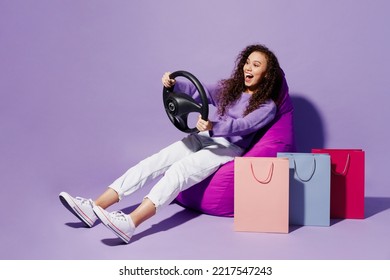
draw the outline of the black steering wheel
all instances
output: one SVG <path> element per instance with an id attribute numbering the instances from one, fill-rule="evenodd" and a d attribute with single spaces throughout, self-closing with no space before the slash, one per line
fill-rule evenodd
<path id="1" fill-rule="evenodd" d="M 189 128 L 187 122 L 189 113 L 196 112 L 200 112 L 202 120 L 208 120 L 208 114 L 209 112 L 207 96 L 205 92 L 204 88 L 196 77 L 192 74 L 186 71 L 177 71 L 170 74 L 170 78 L 174 79 L 177 77 L 184 77 L 191 81 L 196 88 L 200 95 L 201 99 L 201 104 L 197 103 L 193 98 L 188 95 L 184 93 L 180 93 L 174 92 L 174 88 L 163 88 L 163 101 L 165 110 L 170 120 L 174 125 L 175 127 L 184 132 L 188 133 L 192 133 L 199 132 L 197 128 Z"/>

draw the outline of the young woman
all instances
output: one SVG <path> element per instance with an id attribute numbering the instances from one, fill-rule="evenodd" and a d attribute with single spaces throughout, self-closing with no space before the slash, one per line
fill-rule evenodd
<path id="1" fill-rule="evenodd" d="M 189 135 L 180 141 L 176 142 L 157 153 L 141 161 L 112 183 L 104 193 L 94 200 L 71 196 L 65 192 L 60 193 L 60 199 L 64 206 L 89 227 L 93 226 L 96 220 L 100 219 L 104 225 L 125 242 L 129 242 L 136 228 L 143 222 L 154 215 L 161 209 L 173 201 L 180 192 L 187 189 L 206 178 L 218 169 L 221 165 L 243 154 L 250 144 L 257 131 L 272 121 L 276 114 L 279 90 L 282 74 L 277 58 L 268 48 L 262 45 L 249 45 L 237 57 L 235 70 L 230 78 L 221 81 L 215 86 L 205 86 L 209 103 L 217 107 L 216 115 L 207 120 L 198 119 L 196 126 L 200 132 Z M 127 214 L 120 211 L 108 212 L 105 209 L 141 188 L 151 180 L 155 179 L 160 175 L 164 175 L 156 183 L 137 208 L 132 212 Z M 162 82 L 165 87 L 175 87 L 175 91 L 184 92 L 199 101 L 199 94 L 191 83 L 180 82 L 170 78 L 168 72 L 162 76 Z"/>

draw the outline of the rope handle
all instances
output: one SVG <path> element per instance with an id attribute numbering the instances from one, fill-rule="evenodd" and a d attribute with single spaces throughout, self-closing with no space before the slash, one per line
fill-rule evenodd
<path id="1" fill-rule="evenodd" d="M 295 159 L 293 159 L 294 165 L 294 167 L 295 173 L 299 180 L 303 181 L 301 182 L 306 182 L 310 181 L 314 174 L 316 169 L 316 160 L 314 156 L 313 159 L 313 168 L 311 172 L 311 175 L 308 177 L 310 178 L 304 179 L 300 176 L 299 176 L 296 163 Z"/>
<path id="2" fill-rule="evenodd" d="M 262 184 L 267 184 L 271 181 L 273 174 L 274 168 L 274 164 L 272 161 L 267 178 L 265 180 L 261 180 L 256 177 L 253 166 L 252 161 L 251 163 L 251 169 L 252 175 L 255 179 L 258 182 Z"/>
<path id="3" fill-rule="evenodd" d="M 350 163 L 350 156 L 349 152 L 347 158 L 344 168 L 344 170 L 340 173 L 336 172 L 332 167 L 331 170 L 332 174 L 340 176 L 345 176 L 349 167 Z"/>

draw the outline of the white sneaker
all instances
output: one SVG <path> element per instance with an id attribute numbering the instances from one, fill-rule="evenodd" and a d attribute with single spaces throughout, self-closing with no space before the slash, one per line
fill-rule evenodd
<path id="1" fill-rule="evenodd" d="M 127 215 L 122 212 L 123 211 L 108 212 L 99 206 L 94 206 L 93 209 L 96 215 L 107 228 L 111 230 L 120 238 L 126 243 L 130 243 L 129 242 L 135 230 L 135 226 L 131 218 Z"/>
<path id="2" fill-rule="evenodd" d="M 89 227 L 92 227 L 95 222 L 97 219 L 97 217 L 94 212 L 93 209 L 94 204 L 92 200 L 79 197 L 73 197 L 69 195 L 69 194 L 65 192 L 61 192 L 59 196 L 60 200 L 65 207 L 78 218 Z"/>

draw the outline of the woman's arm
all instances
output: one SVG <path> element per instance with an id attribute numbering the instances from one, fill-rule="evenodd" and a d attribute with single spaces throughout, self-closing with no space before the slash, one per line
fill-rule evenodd
<path id="1" fill-rule="evenodd" d="M 241 136 L 249 134 L 257 131 L 265 126 L 271 122 L 274 118 L 276 114 L 277 108 L 275 103 L 271 99 L 269 101 L 262 105 L 257 109 L 247 115 L 243 117 L 238 118 L 234 118 L 229 116 L 225 116 L 222 120 L 212 122 L 212 130 L 210 130 L 210 136 Z"/>

